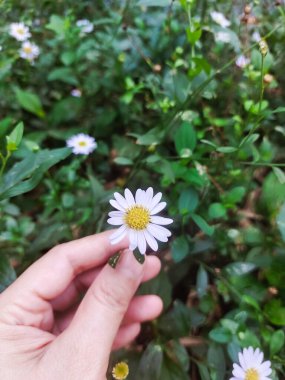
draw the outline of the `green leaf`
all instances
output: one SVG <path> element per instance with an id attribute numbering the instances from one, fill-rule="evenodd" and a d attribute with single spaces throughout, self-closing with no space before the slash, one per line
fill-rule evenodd
<path id="1" fill-rule="evenodd" d="M 76 58 L 76 52 L 74 51 L 66 51 L 61 54 L 60 58 L 63 64 L 67 66 L 71 65 L 75 60 Z"/>
<path id="2" fill-rule="evenodd" d="M 189 355 L 185 347 L 177 340 L 173 340 L 169 342 L 169 343 L 165 348 L 167 355 L 175 362 L 184 370 L 187 372 L 189 371 L 190 362 Z"/>
<path id="3" fill-rule="evenodd" d="M 17 124 L 17 125 L 13 130 L 10 135 L 6 136 L 7 142 L 7 146 L 6 144 L 7 150 L 8 151 L 12 151 L 17 150 L 18 146 L 19 146 L 22 139 L 23 134 L 24 126 L 22 122 L 21 122 Z"/>
<path id="4" fill-rule="evenodd" d="M 187 38 L 191 45 L 195 45 L 195 44 L 201 37 L 202 33 L 202 29 L 196 29 L 192 31 L 188 26 L 186 29 Z"/>
<path id="5" fill-rule="evenodd" d="M 175 301 L 172 309 L 165 314 L 161 316 L 158 322 L 158 329 L 163 332 L 163 334 L 170 338 L 179 338 L 188 335 L 191 327 L 191 312 L 189 308 L 179 301 Z"/>
<path id="6" fill-rule="evenodd" d="M 211 373 L 212 375 L 211 377 L 219 380 L 223 380 L 225 376 L 226 368 L 225 356 L 222 347 L 216 344 L 210 344 L 207 355 L 207 361 L 211 369 Z"/>
<path id="7" fill-rule="evenodd" d="M 40 181 L 45 172 L 51 167 L 71 154 L 70 148 L 60 148 L 62 149 L 48 150 L 44 150 L 36 153 L 30 152 L 23 160 L 16 164 L 4 175 L 2 183 L 0 185 L 0 200 L 16 196 L 29 191 L 33 189 Z"/>
<path id="8" fill-rule="evenodd" d="M 52 15 L 48 24 L 46 25 L 46 29 L 52 30 L 53 31 L 57 34 L 62 37 L 64 35 L 66 27 L 66 23 L 65 19 L 57 15 Z"/>
<path id="9" fill-rule="evenodd" d="M 142 356 L 138 367 L 137 374 L 137 378 L 141 380 L 149 380 L 150 378 L 154 380 L 159 380 L 160 378 L 161 369 L 163 358 L 163 352 L 162 347 L 158 344 L 151 342 L 147 347 Z"/>
<path id="10" fill-rule="evenodd" d="M 11 265 L 8 259 L 2 254 L 1 253 L 0 260 L 0 293 L 6 289 L 16 278 L 16 274 L 14 269 Z"/>
<path id="11" fill-rule="evenodd" d="M 284 203 L 281 208 L 277 216 L 276 221 L 277 226 L 281 234 L 283 241 L 285 241 L 285 203 Z"/>
<path id="12" fill-rule="evenodd" d="M 214 219 L 223 218 L 226 214 L 226 208 L 220 203 L 212 203 L 209 208 L 209 211 L 208 211 L 210 219 Z"/>
<path id="13" fill-rule="evenodd" d="M 188 242 L 188 240 L 183 236 L 181 236 L 174 239 L 171 244 L 171 254 L 173 259 L 175 263 L 182 261 L 190 252 L 190 248 Z"/>
<path id="14" fill-rule="evenodd" d="M 185 153 L 188 149 L 191 153 L 195 150 L 197 140 L 195 131 L 191 124 L 186 121 L 181 124 L 181 125 L 176 132 L 174 136 L 175 147 L 178 154 L 182 157 L 186 154 Z"/>
<path id="15" fill-rule="evenodd" d="M 194 221 L 203 232 L 207 235 L 211 236 L 214 232 L 214 227 L 209 225 L 208 224 L 202 217 L 196 214 L 193 214 L 192 217 Z"/>
<path id="16" fill-rule="evenodd" d="M 279 299 L 274 299 L 270 301 L 265 305 L 264 312 L 268 320 L 273 324 L 279 326 L 284 326 L 285 324 L 285 306 L 283 306 L 281 300 Z"/>
<path id="17" fill-rule="evenodd" d="M 115 163 L 119 165 L 133 165 L 133 161 L 131 159 L 124 157 L 116 157 L 114 160 Z"/>
<path id="18" fill-rule="evenodd" d="M 20 88 L 16 88 L 15 90 L 16 96 L 17 101 L 18 101 L 22 108 L 36 115 L 41 118 L 45 116 L 45 112 L 43 110 L 40 98 L 35 94 L 31 92 L 22 90 Z"/>
<path id="19" fill-rule="evenodd" d="M 182 191 L 179 198 L 178 203 L 179 212 L 183 215 L 194 212 L 196 209 L 198 205 L 199 200 L 197 191 L 191 187 L 188 188 Z"/>
<path id="20" fill-rule="evenodd" d="M 200 298 L 204 296 L 206 294 L 208 286 L 208 274 L 207 272 L 202 265 L 200 265 L 197 274 L 196 288 L 199 298 Z"/>
<path id="21" fill-rule="evenodd" d="M 235 263 L 228 264 L 225 268 L 226 272 L 231 276 L 239 276 L 244 275 L 251 272 L 256 269 L 256 265 L 254 263 L 240 262 L 233 262 Z"/>
<path id="22" fill-rule="evenodd" d="M 227 343 L 231 341 L 232 337 L 232 335 L 230 331 L 222 327 L 218 327 L 210 331 L 209 336 L 212 340 L 218 343 Z"/>
<path id="23" fill-rule="evenodd" d="M 202 363 L 197 363 L 197 364 L 199 371 L 200 379 L 203 380 L 211 380 L 210 375 L 208 369 L 206 365 Z"/>
<path id="24" fill-rule="evenodd" d="M 277 178 L 280 183 L 281 184 L 285 184 L 285 175 L 284 170 L 283 172 L 280 168 L 276 167 L 273 167 L 273 171 Z"/>
<path id="25" fill-rule="evenodd" d="M 225 153 L 232 153 L 237 151 L 238 149 L 236 147 L 226 146 L 224 147 L 219 147 L 216 149 L 218 152 Z"/>
<path id="26" fill-rule="evenodd" d="M 285 336 L 284 331 L 280 329 L 280 330 L 275 331 L 272 335 L 270 342 L 270 351 L 271 355 L 274 355 L 280 351 L 284 345 L 285 341 Z"/>
<path id="27" fill-rule="evenodd" d="M 74 74 L 74 73 L 72 69 L 68 67 L 61 67 L 63 68 L 58 68 L 51 71 L 47 77 L 48 81 L 53 81 L 57 80 L 68 84 L 75 85 L 75 86 L 78 85 L 78 81 Z"/>

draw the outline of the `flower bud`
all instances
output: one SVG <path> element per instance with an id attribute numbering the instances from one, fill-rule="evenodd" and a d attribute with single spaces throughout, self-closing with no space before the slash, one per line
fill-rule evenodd
<path id="1" fill-rule="evenodd" d="M 259 48 L 260 52 L 264 58 L 267 54 L 269 49 L 268 50 L 268 46 L 265 40 L 263 39 L 261 40 L 260 40 L 259 44 Z"/>

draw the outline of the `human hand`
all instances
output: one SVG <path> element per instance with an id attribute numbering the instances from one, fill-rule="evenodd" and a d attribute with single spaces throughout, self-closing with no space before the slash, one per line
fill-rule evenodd
<path id="1" fill-rule="evenodd" d="M 109 245 L 109 237 L 112 231 L 108 231 L 57 246 L 27 269 L 15 282 L 0 295 L 0 368 L 1 380 L 97 380 L 106 379 L 106 372 L 111 350 L 124 346 L 137 336 L 140 330 L 140 323 L 157 317 L 161 313 L 162 305 L 160 298 L 154 295 L 134 296 L 139 284 L 156 276 L 160 269 L 160 260 L 153 256 L 147 256 L 144 264 L 139 264 L 129 250 L 124 251 L 115 269 L 106 263 L 109 257 L 117 251 L 127 248 L 128 243 L 126 239 L 114 246 Z M 87 291 L 82 300 L 80 296 L 83 291 Z"/>

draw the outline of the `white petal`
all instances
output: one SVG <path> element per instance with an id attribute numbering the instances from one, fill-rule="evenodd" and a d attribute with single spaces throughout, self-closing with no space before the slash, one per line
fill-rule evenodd
<path id="1" fill-rule="evenodd" d="M 109 218 L 107 221 L 109 224 L 114 225 L 121 225 L 125 222 L 123 222 L 123 218 L 121 217 L 111 217 L 113 218 Z"/>
<path id="2" fill-rule="evenodd" d="M 261 371 L 263 376 L 267 376 L 271 374 L 272 371 L 270 367 L 271 366 L 271 362 L 269 361 L 270 360 L 266 361 L 260 365 L 260 371 Z"/>
<path id="3" fill-rule="evenodd" d="M 136 249 L 138 245 L 138 236 L 137 232 L 131 229 L 129 231 L 129 236 L 130 242 L 129 249 L 132 250 Z"/>
<path id="4" fill-rule="evenodd" d="M 245 371 L 237 364 L 235 363 L 234 362 L 233 367 L 234 368 L 232 374 L 236 377 L 240 378 L 244 378 L 245 374 Z"/>
<path id="5" fill-rule="evenodd" d="M 244 361 L 244 356 L 242 352 L 240 352 L 238 353 L 239 361 L 241 366 L 244 370 L 248 369 L 246 367 L 245 359 Z"/>
<path id="6" fill-rule="evenodd" d="M 125 198 L 129 207 L 134 206 L 135 204 L 135 200 L 133 196 L 133 195 L 129 189 L 125 189 L 124 195 L 125 193 Z"/>
<path id="7" fill-rule="evenodd" d="M 124 225 L 120 226 L 110 237 L 110 240 L 114 240 L 115 239 L 126 231 L 127 229 L 126 225 Z"/>
<path id="8" fill-rule="evenodd" d="M 141 205 L 143 204 L 143 193 L 144 193 L 141 189 L 137 189 L 135 196 L 135 200 L 136 204 Z"/>
<path id="9" fill-rule="evenodd" d="M 126 210 L 128 207 L 127 201 L 125 199 L 120 193 L 116 192 L 115 191 L 114 196 L 117 202 L 122 208 Z"/>
<path id="10" fill-rule="evenodd" d="M 157 242 L 151 234 L 146 230 L 144 230 L 144 235 L 147 242 L 150 247 L 153 251 L 157 251 L 158 249 L 158 244 Z"/>
<path id="11" fill-rule="evenodd" d="M 150 187 L 146 190 L 145 194 L 146 192 L 146 200 L 145 198 L 146 205 L 149 205 L 153 197 L 153 189 L 154 188 Z"/>
<path id="12" fill-rule="evenodd" d="M 121 241 L 125 236 L 127 232 L 126 230 L 123 232 L 118 236 L 117 237 L 110 240 L 111 245 L 114 245 Z"/>
<path id="13" fill-rule="evenodd" d="M 125 211 L 124 208 L 123 208 L 119 205 L 117 201 L 112 199 L 112 200 L 109 201 L 110 204 L 115 208 L 123 212 Z"/>
<path id="14" fill-rule="evenodd" d="M 256 361 L 257 365 L 260 365 L 262 362 L 264 358 L 264 355 L 262 351 L 259 353 L 257 360 L 256 358 Z"/>
<path id="15" fill-rule="evenodd" d="M 153 197 L 149 206 L 150 211 L 151 210 L 160 202 L 162 195 L 162 193 L 160 192 L 158 193 Z"/>
<path id="16" fill-rule="evenodd" d="M 125 214 L 121 211 L 113 211 L 109 212 L 108 216 L 111 217 L 123 217 L 124 215 Z"/>
<path id="17" fill-rule="evenodd" d="M 138 247 L 141 254 L 145 254 L 146 250 L 146 240 L 143 232 L 138 232 Z"/>
<path id="18" fill-rule="evenodd" d="M 167 203 L 166 202 L 162 202 L 158 204 L 152 209 L 150 214 L 153 215 L 158 213 L 166 207 Z"/>
<path id="19" fill-rule="evenodd" d="M 168 225 L 174 222 L 173 221 L 173 220 L 169 218 L 166 218 L 158 216 L 151 216 L 151 222 L 159 225 Z"/>
<path id="20" fill-rule="evenodd" d="M 162 230 L 161 230 L 162 228 L 167 231 L 169 232 L 169 231 L 162 227 L 150 223 L 147 227 L 147 231 L 156 239 L 162 242 L 167 242 L 168 240 L 168 236 L 171 236 L 167 234 Z"/>

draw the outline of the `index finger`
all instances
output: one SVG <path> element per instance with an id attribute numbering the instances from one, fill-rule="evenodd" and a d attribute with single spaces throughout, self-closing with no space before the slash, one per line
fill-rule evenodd
<path id="1" fill-rule="evenodd" d="M 17 292 L 24 296 L 24 293 L 29 292 L 35 294 L 45 300 L 51 300 L 63 292 L 69 284 L 79 273 L 103 264 L 108 260 L 108 258 L 118 251 L 127 248 L 129 244 L 127 237 L 114 246 L 110 244 L 109 237 L 115 230 L 110 230 L 56 246 L 45 255 L 29 267 L 5 292 L 8 296 L 8 298 L 12 297 L 11 293 Z"/>

